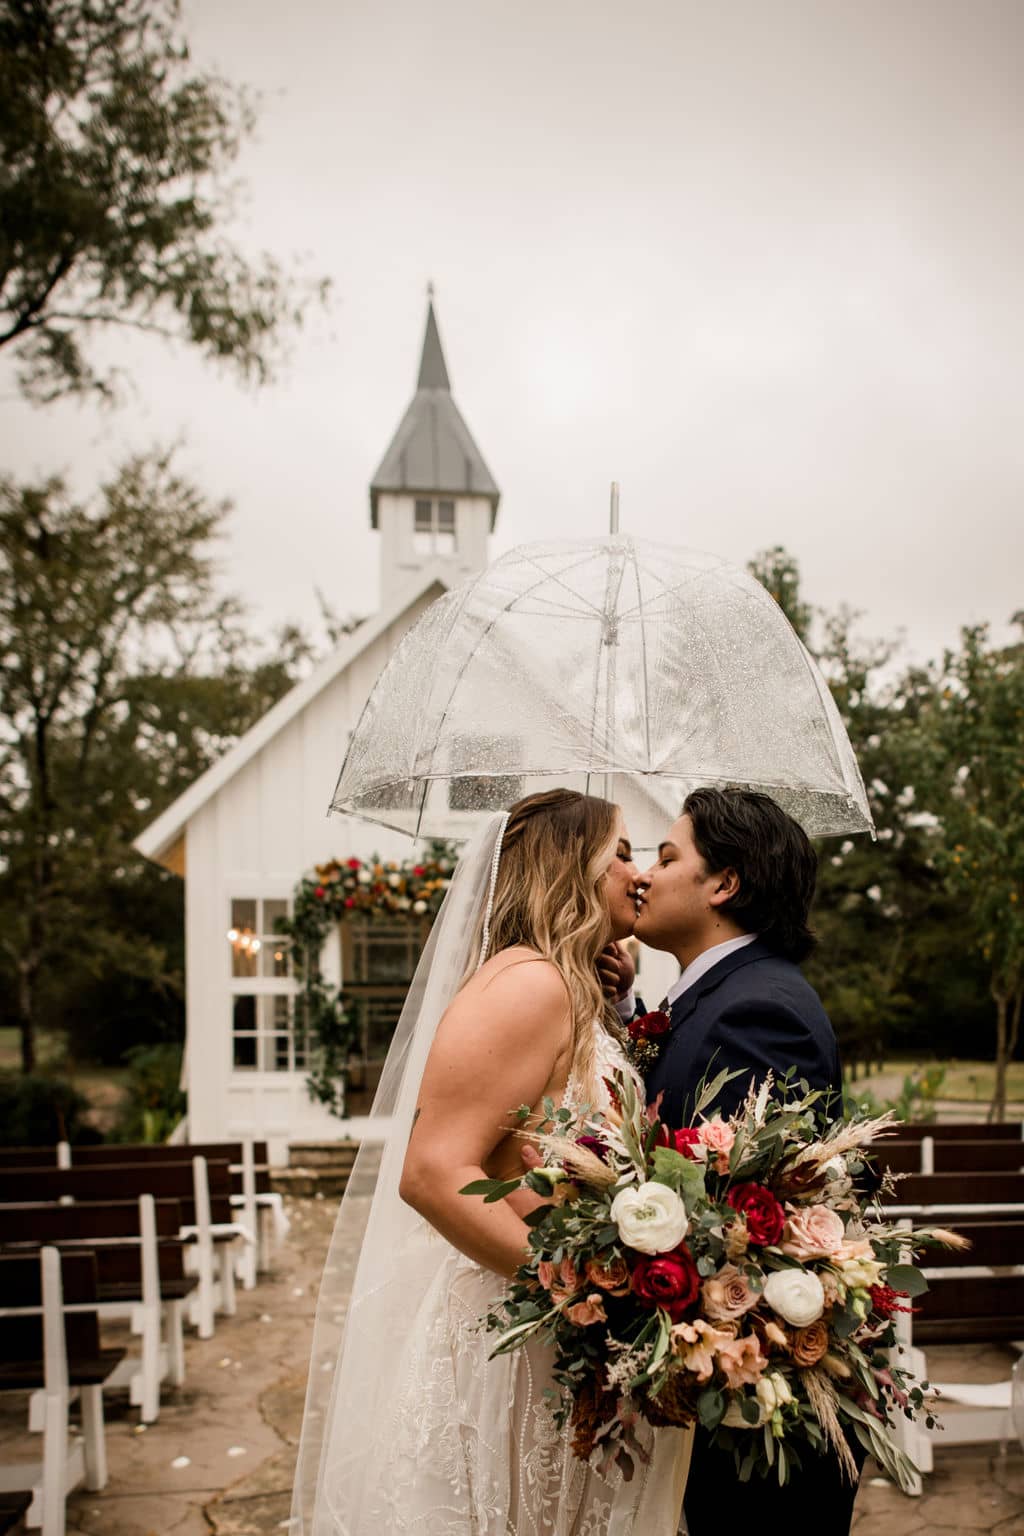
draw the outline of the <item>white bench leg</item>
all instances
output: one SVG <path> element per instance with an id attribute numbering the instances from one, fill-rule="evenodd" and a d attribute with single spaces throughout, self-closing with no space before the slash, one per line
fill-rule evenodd
<path id="1" fill-rule="evenodd" d="M 223 1313 L 228 1316 L 234 1316 L 237 1310 L 235 1283 L 235 1242 L 221 1244 L 218 1253 L 218 1263 L 220 1287 L 220 1302 Z"/>
<path id="2" fill-rule="evenodd" d="M 261 1205 L 258 1209 L 257 1220 L 257 1270 L 261 1273 L 269 1272 L 274 1246 L 274 1216 L 269 1207 Z"/>
<path id="3" fill-rule="evenodd" d="M 141 1420 L 146 1423 L 155 1422 L 159 1415 L 161 1368 L 161 1334 L 159 1310 L 145 1307 L 142 1321 L 141 1334 Z"/>
<path id="4" fill-rule="evenodd" d="M 108 1475 L 104 1428 L 102 1389 L 101 1384 L 81 1388 L 81 1403 L 84 1438 L 86 1485 L 91 1491 L 97 1491 L 106 1486 Z"/>
<path id="5" fill-rule="evenodd" d="M 43 1461 L 41 1490 L 37 1490 L 32 1509 L 36 1509 L 41 1491 L 41 1522 L 42 1536 L 65 1536 L 65 1505 L 68 1480 L 68 1404 L 66 1393 L 47 1393 L 45 1417 Z"/>
<path id="6" fill-rule="evenodd" d="M 175 1386 L 181 1386 L 185 1380 L 185 1361 L 183 1327 L 184 1302 L 180 1300 L 166 1302 L 168 1375 L 170 1383 Z"/>

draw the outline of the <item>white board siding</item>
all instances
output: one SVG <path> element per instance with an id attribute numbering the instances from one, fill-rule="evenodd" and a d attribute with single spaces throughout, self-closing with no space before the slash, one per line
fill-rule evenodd
<path id="1" fill-rule="evenodd" d="M 299 878 L 317 863 L 354 856 L 405 859 L 415 847 L 405 836 L 347 817 L 327 817 L 327 807 L 350 735 L 375 680 L 407 628 L 431 601 L 425 595 L 326 687 L 200 808 L 188 823 L 186 910 L 189 1123 L 193 1139 L 255 1135 L 272 1141 L 272 1157 L 282 1157 L 289 1139 L 345 1137 L 347 1126 L 308 1098 L 304 1072 L 235 1071 L 232 1062 L 231 950 L 225 935 L 231 924 L 232 897 L 290 897 Z M 324 967 L 331 981 L 341 982 L 340 947 L 334 934 L 325 948 Z M 452 817 L 452 832 L 466 832 L 466 817 Z"/>

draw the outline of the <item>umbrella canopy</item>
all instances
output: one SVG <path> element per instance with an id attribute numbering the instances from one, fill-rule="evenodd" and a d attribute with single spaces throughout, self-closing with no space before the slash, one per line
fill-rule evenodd
<path id="1" fill-rule="evenodd" d="M 821 673 L 773 598 L 750 574 L 715 556 L 616 534 L 587 540 L 545 542 L 517 547 L 436 602 L 406 634 L 370 695 L 345 759 L 331 807 L 419 836 L 451 834 L 452 813 L 492 809 L 535 790 L 563 784 L 618 800 L 628 791 L 652 809 L 651 826 L 677 814 L 688 791 L 701 784 L 737 784 L 769 793 L 814 836 L 873 830 L 861 777 L 844 726 Z"/>

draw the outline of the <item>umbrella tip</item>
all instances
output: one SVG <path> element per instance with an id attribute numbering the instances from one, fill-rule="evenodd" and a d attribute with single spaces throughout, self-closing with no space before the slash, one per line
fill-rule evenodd
<path id="1" fill-rule="evenodd" d="M 614 535 L 619 533 L 619 482 L 612 480 L 610 495 L 610 533 Z"/>

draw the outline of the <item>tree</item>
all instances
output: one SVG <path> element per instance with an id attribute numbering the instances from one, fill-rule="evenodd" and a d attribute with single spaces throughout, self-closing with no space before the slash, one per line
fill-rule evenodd
<path id="1" fill-rule="evenodd" d="M 298 292 L 269 258 L 254 266 L 223 237 L 232 202 L 224 178 L 254 120 L 248 97 L 222 80 L 193 70 L 179 27 L 179 0 L 0 0 L 0 347 L 9 346 L 19 361 L 19 383 L 31 399 L 50 399 L 69 392 L 111 392 L 111 374 L 98 372 L 85 351 L 92 333 L 124 327 L 184 339 L 257 382 L 268 376 L 275 343 L 286 324 L 299 321 L 310 295 Z"/>
<path id="2" fill-rule="evenodd" d="M 1002 1121 L 1005 1112 L 1007 1068 L 1018 1046 L 1024 996 L 1024 652 L 1024 625 L 1017 615 L 1023 639 L 1003 648 L 991 646 L 987 625 L 964 628 L 959 651 L 946 653 L 940 688 L 923 724 L 934 767 L 935 802 L 946 829 L 941 863 L 957 905 L 958 931 L 983 959 L 996 1015 L 995 1083 L 989 1118 Z"/>
<path id="3" fill-rule="evenodd" d="M 777 545 L 758 553 L 748 564 L 748 570 L 778 603 L 801 640 L 807 645 L 813 613 L 812 607 L 801 600 L 799 563 L 783 546 Z"/>
<path id="4" fill-rule="evenodd" d="M 179 896 L 163 889 L 174 877 L 146 865 L 129 846 L 142 825 L 188 785 L 290 686 L 309 652 L 303 636 L 293 629 L 280 637 L 269 657 L 252 656 L 236 602 L 217 593 L 211 547 L 224 512 L 177 475 L 165 453 L 130 461 L 88 505 L 75 501 L 59 479 L 28 487 L 0 481 L 0 685 L 5 703 L 0 735 L 0 959 L 22 1040 L 22 1067 L 33 1069 L 39 1025 L 63 1026 L 69 997 L 88 995 L 89 983 L 111 974 L 166 994 L 180 990 L 180 952 L 175 964 L 164 935 Z"/>

